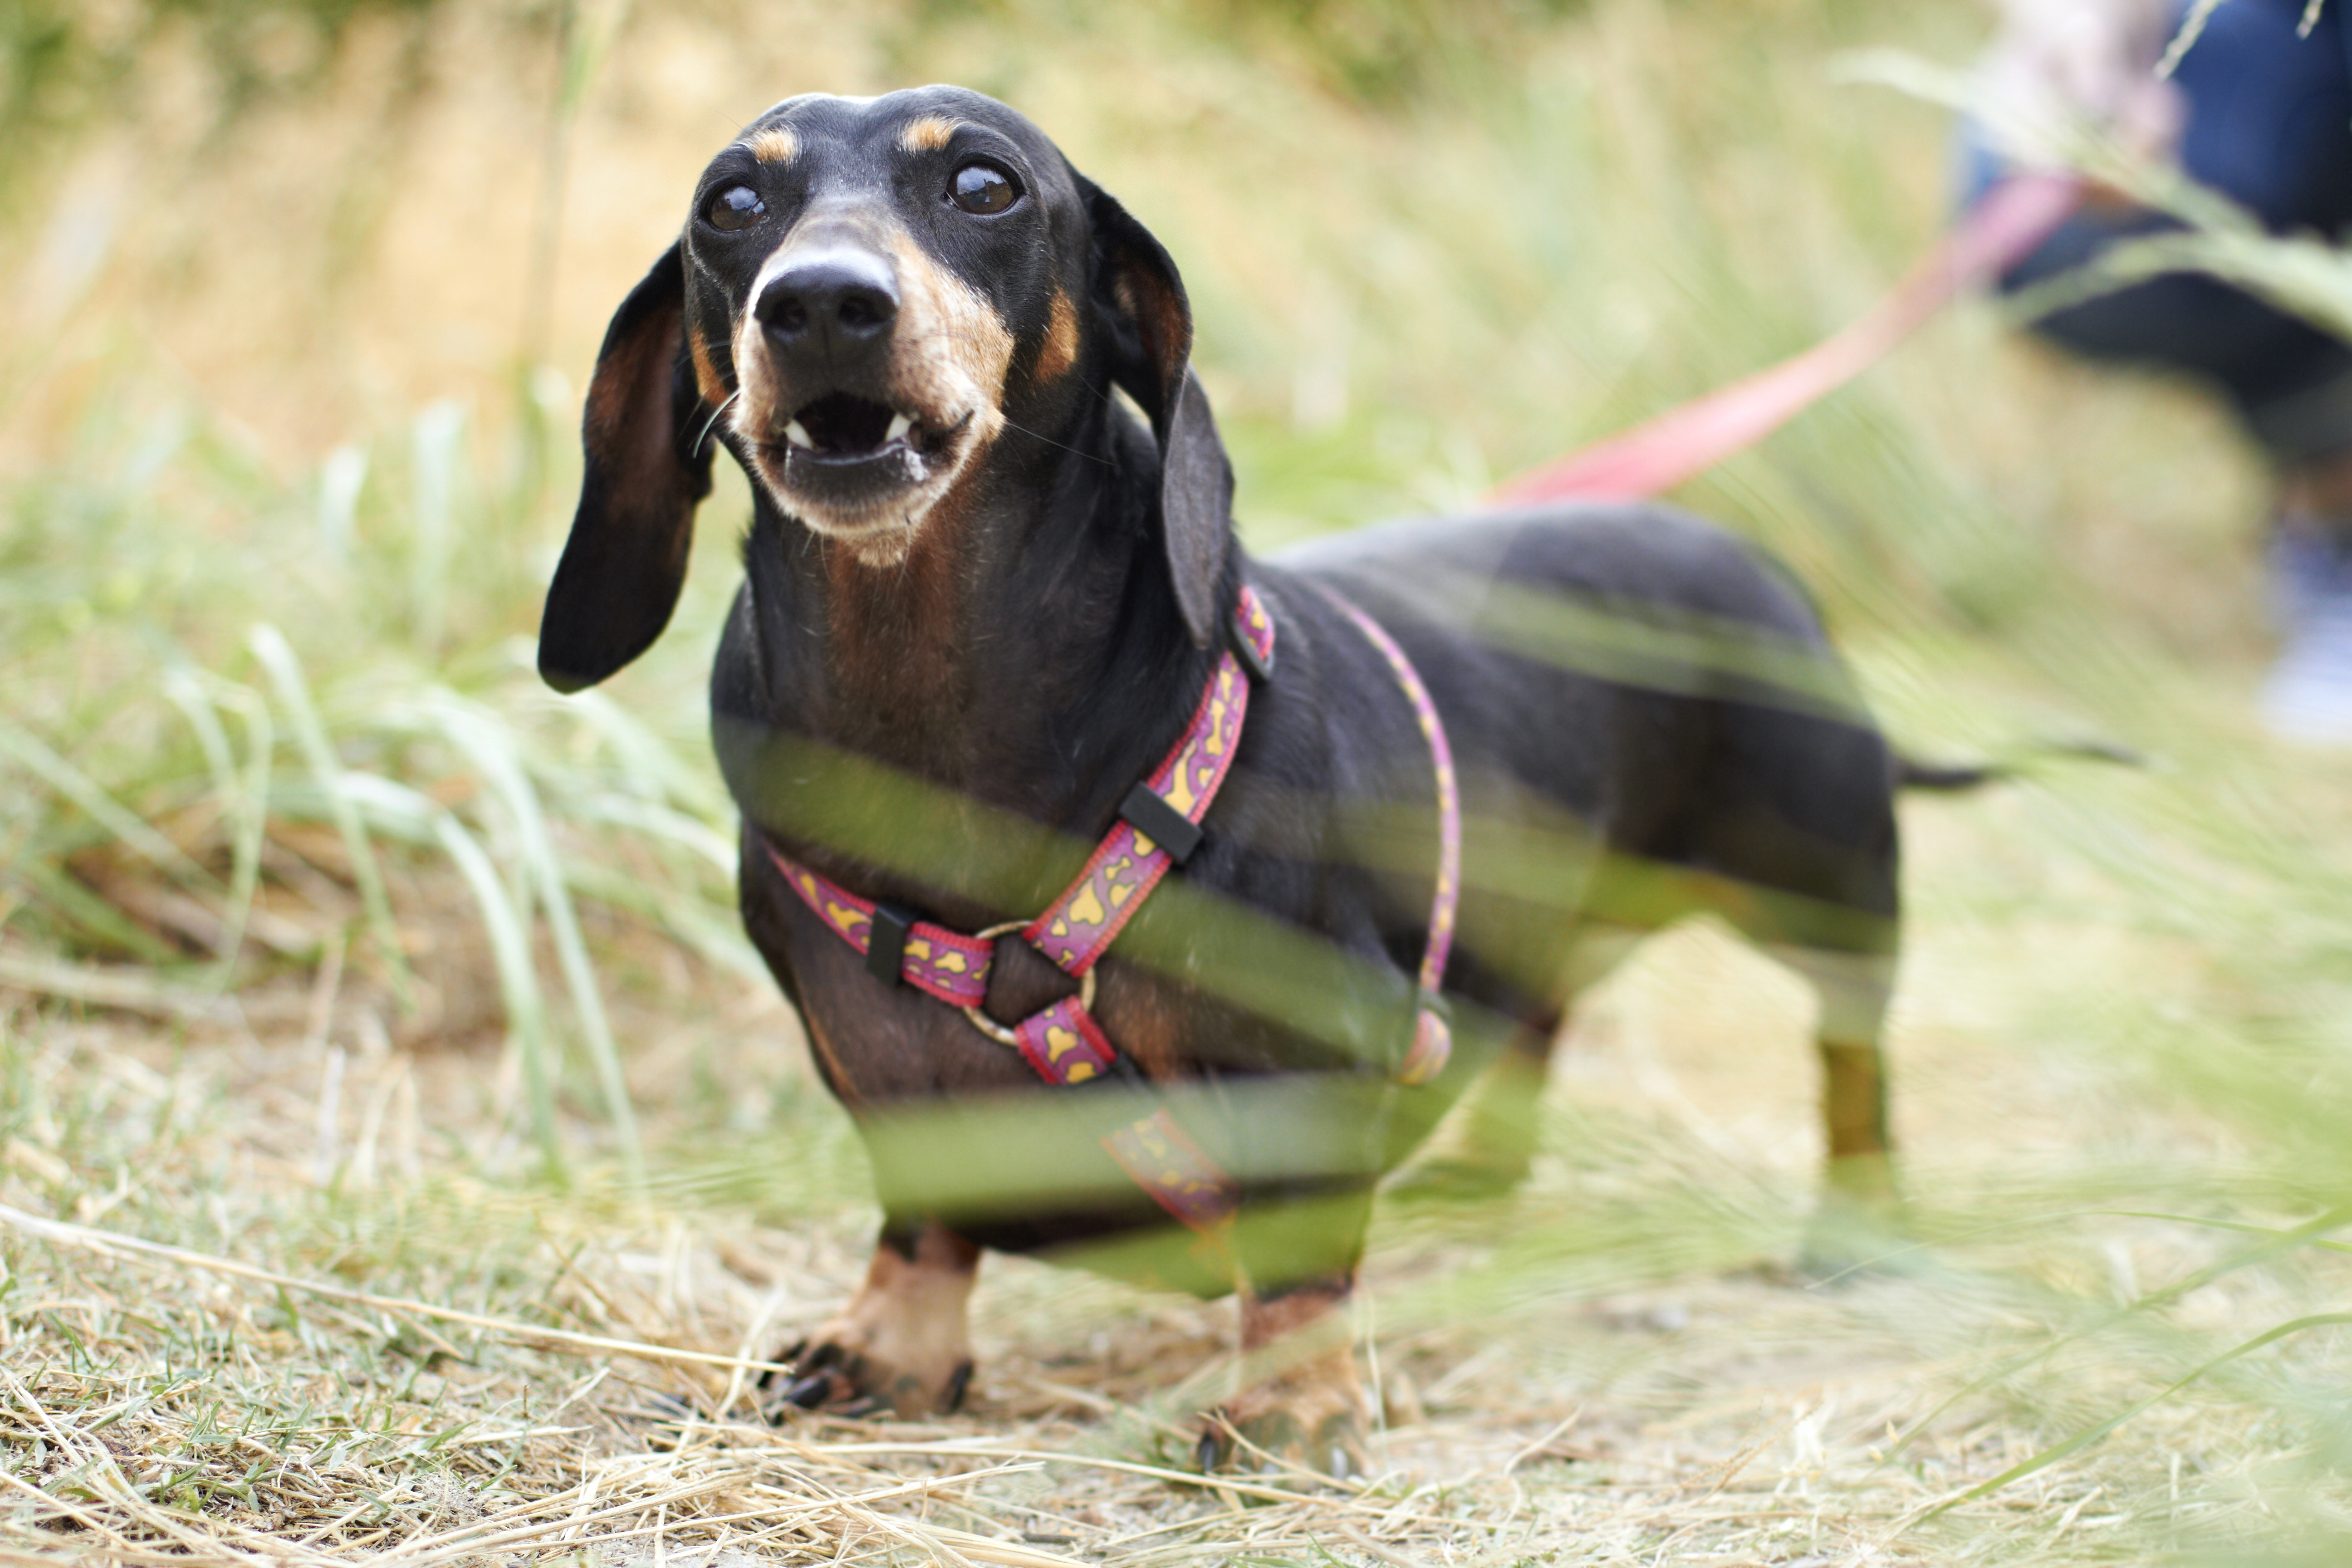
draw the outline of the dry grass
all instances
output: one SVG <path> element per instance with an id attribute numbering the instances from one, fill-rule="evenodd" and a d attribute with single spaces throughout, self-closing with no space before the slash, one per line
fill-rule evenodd
<path id="1" fill-rule="evenodd" d="M 1189 1411 L 1214 1398 L 1230 1371 L 1226 1314 L 1017 1261 L 991 1262 L 975 1310 L 982 1372 L 967 1415 L 925 1426 L 761 1420 L 751 1358 L 791 1340 L 856 1282 L 866 1221 L 855 1194 L 855 1155 L 838 1142 L 777 1140 L 815 1107 L 714 1141 L 715 1106 L 673 1086 L 704 1074 L 789 1108 L 810 1086 L 772 1059 L 792 1028 L 779 1008 L 747 994 L 731 1024 L 680 1019 L 668 1059 L 642 1061 L 635 1089 L 655 1155 L 649 1196 L 584 1172 L 567 1198 L 491 1174 L 513 1132 L 478 1056 L 357 1050 L 195 1023 L 174 1043 L 122 1025 L 17 1013 L 8 1026 L 5 1425 L 12 1530 L 92 1561 L 532 1560 L 555 1552 L 608 1562 L 764 1557 L 1009 1563 L 1152 1561 L 1928 1563 L 2120 1560 L 2185 1534 L 2242 1532 L 2289 1495 L 2321 1508 L 2285 1380 L 2341 1375 L 2319 1348 L 2156 1407 L 2112 1442 L 1937 1518 L 1934 1507 L 2142 1396 L 2191 1347 L 2340 1300 L 2352 1267 L 2303 1251 L 2219 1277 L 2162 1315 L 2146 1299 L 2234 1255 L 2233 1239 L 2179 1219 L 2101 1220 L 2062 1184 L 2219 1152 L 2205 1119 L 2152 1109 L 2077 1061 L 1984 1048 L 1979 942 L 1947 926 L 1922 944 L 1899 1037 L 1906 1142 L 1931 1224 L 2002 1215 L 1903 1272 L 1836 1289 L 1799 1288 L 1773 1267 L 1801 1211 L 1812 1152 L 1799 1058 L 1804 1007 L 1787 977 L 1725 940 L 1696 931 L 1655 947 L 1587 1012 L 1556 1086 L 1552 1152 L 1523 1194 L 1476 1216 L 1392 1206 L 1377 1234 L 1364 1321 L 1386 1412 L 1374 1480 L 1354 1489 L 1280 1472 L 1203 1489 L 1182 1477 Z M 1925 824 L 1925 870 L 1965 889 L 1984 831 L 1965 808 Z M 339 1013 L 329 1038 L 368 1032 Z"/>

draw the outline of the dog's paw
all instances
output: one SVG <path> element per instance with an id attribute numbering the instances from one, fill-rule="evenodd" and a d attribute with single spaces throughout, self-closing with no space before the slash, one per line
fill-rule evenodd
<path id="1" fill-rule="evenodd" d="M 1350 1352 L 1322 1356 L 1251 1388 L 1205 1416 L 1194 1456 L 1202 1472 L 1292 1467 L 1344 1480 L 1368 1474 L 1369 1405 Z"/>
<path id="2" fill-rule="evenodd" d="M 763 1385 L 772 1415 L 793 1408 L 856 1416 L 893 1413 L 904 1419 L 950 1412 L 961 1405 L 972 1372 L 965 1311 L 978 1258 L 978 1248 L 933 1224 L 878 1244 L 862 1286 L 842 1312 L 777 1359 L 793 1366 L 791 1374 L 772 1374 Z"/>
<path id="3" fill-rule="evenodd" d="M 881 1343 L 870 1326 L 845 1317 L 832 1322 L 775 1358 L 793 1366 L 791 1374 L 770 1373 L 765 1383 L 767 1409 L 778 1415 L 792 1408 L 852 1418 L 893 1415 L 905 1418 L 953 1412 L 962 1405 L 973 1370 L 972 1360 L 959 1348 Z"/>

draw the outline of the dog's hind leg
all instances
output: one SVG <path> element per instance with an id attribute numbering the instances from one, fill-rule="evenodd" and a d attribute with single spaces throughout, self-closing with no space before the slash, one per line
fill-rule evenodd
<path id="1" fill-rule="evenodd" d="M 1834 1200 L 1883 1209 L 1895 1203 L 1885 1069 L 1881 1042 L 1895 963 L 1889 955 L 1812 952 L 1789 955 L 1791 965 L 1811 982 L 1819 998 L 1820 1020 L 1815 1036 L 1822 1069 L 1822 1109 L 1825 1142 L 1827 1192 Z"/>
<path id="2" fill-rule="evenodd" d="M 1413 1195 L 1467 1201 L 1498 1195 L 1524 1181 L 1541 1142 L 1540 1101 L 1548 1078 L 1551 1056 L 1564 1015 L 1559 1009 L 1549 1009 L 1521 1025 L 1496 1058 L 1475 1081 L 1433 1147 L 1399 1184 Z"/>
<path id="3" fill-rule="evenodd" d="M 1882 1042 L 1900 933 L 1899 847 L 1886 749 L 1873 731 L 1822 719 L 1735 706 L 1726 710 L 1722 747 L 1703 789 L 1712 812 L 1692 846 L 1692 862 L 1724 882 L 1710 902 L 1748 939 L 1806 978 L 1817 994 L 1826 1170 L 1822 1196 L 1808 1233 L 1802 1267 L 1809 1272 L 1835 1274 L 1894 1253 L 1900 1217 L 1887 1110 L 1887 1080 Z"/>
<path id="4" fill-rule="evenodd" d="M 1886 1074 L 1882 1039 L 1895 963 L 1892 954 L 1839 952 L 1816 950 L 1779 954 L 1812 984 L 1820 1001 L 1816 1042 L 1822 1068 L 1821 1110 L 1825 1146 L 1824 1183 L 1798 1260 L 1801 1273 L 1832 1279 L 1859 1268 L 1885 1266 L 1903 1248 L 1901 1199 L 1894 1166 Z"/>
<path id="5" fill-rule="evenodd" d="M 1468 1201 L 1496 1196 L 1525 1180 L 1541 1143 L 1542 1107 L 1551 1060 L 1576 998 L 1604 977 L 1648 932 L 1610 921 L 1589 919 L 1580 921 L 1554 958 L 1553 1000 L 1526 1008 L 1507 1044 L 1463 1096 L 1462 1103 L 1444 1120 L 1432 1144 L 1397 1184 L 1401 1195 Z"/>

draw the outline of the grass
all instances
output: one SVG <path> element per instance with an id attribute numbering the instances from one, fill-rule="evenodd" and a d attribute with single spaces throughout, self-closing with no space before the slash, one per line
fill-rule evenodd
<path id="1" fill-rule="evenodd" d="M 865 1159 L 733 923 L 733 815 L 709 762 L 698 696 L 743 496 L 711 502 L 677 627 L 601 695 L 558 700 L 530 672 L 529 633 L 569 503 L 572 387 L 709 147 L 782 91 L 959 79 L 1017 100 L 1160 231 L 1185 268 L 1254 544 L 1475 495 L 1495 479 L 1802 346 L 1861 311 L 1934 231 L 1943 198 L 1938 112 L 1880 88 L 1832 85 L 1837 51 L 1885 44 L 1958 61 L 1974 24 L 1957 4 L 1890 18 L 1832 4 L 1478 7 L 1455 28 L 1406 5 L 1070 8 L 1005 0 L 745 26 L 736 13 L 343 12 L 320 81 L 193 128 L 202 49 L 166 32 L 138 55 L 119 125 L 63 124 L 56 182 L 17 174 L 0 258 L 19 281 L 0 389 L 0 1552 L 119 1562 L 751 1557 L 943 1562 L 2338 1562 L 2347 1545 L 2347 1338 L 2352 800 L 2337 760 L 2265 741 L 2246 714 L 2264 649 L 2248 552 L 2260 481 L 2193 399 L 2044 360 L 1975 306 L 1683 498 L 1779 550 L 1822 598 L 1877 711 L 1914 751 L 2020 757 L 2018 784 L 1906 808 L 1912 936 L 1894 1033 L 1898 1124 L 1922 1246 L 1900 1271 L 1827 1290 L 1785 1279 L 1816 1162 L 1801 988 L 1707 928 L 1647 947 L 1581 1013 L 1544 1101 L 1544 1152 L 1526 1190 L 1473 1212 L 1384 1205 L 1361 1321 L 1383 1412 L 1376 1479 L 1352 1490 L 1284 1473 L 1202 1489 L 1167 1476 L 1232 1366 L 1221 1312 L 1020 1261 L 991 1261 L 975 1308 L 982 1370 L 970 1415 L 926 1426 L 756 1421 L 747 1369 L 847 1295 L 872 1226 Z M 2042 742 L 2126 743 L 2143 770 L 2035 759 Z M 123 184 L 120 149 L 143 137 L 170 177 Z M 386 58 L 421 62 L 397 94 L 368 86 Z M 493 174 L 450 150 L 510 149 Z"/>

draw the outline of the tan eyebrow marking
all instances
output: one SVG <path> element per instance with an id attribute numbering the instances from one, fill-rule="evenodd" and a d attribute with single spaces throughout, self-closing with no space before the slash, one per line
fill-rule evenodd
<path id="1" fill-rule="evenodd" d="M 909 123 L 902 132 L 899 138 L 899 147 L 908 152 L 936 151 L 945 147 L 958 127 L 956 122 L 934 114 L 921 117 Z"/>
<path id="2" fill-rule="evenodd" d="M 782 163 L 791 162 L 797 153 L 797 140 L 791 132 L 780 127 L 770 127 L 758 132 L 744 142 L 761 163 Z"/>

